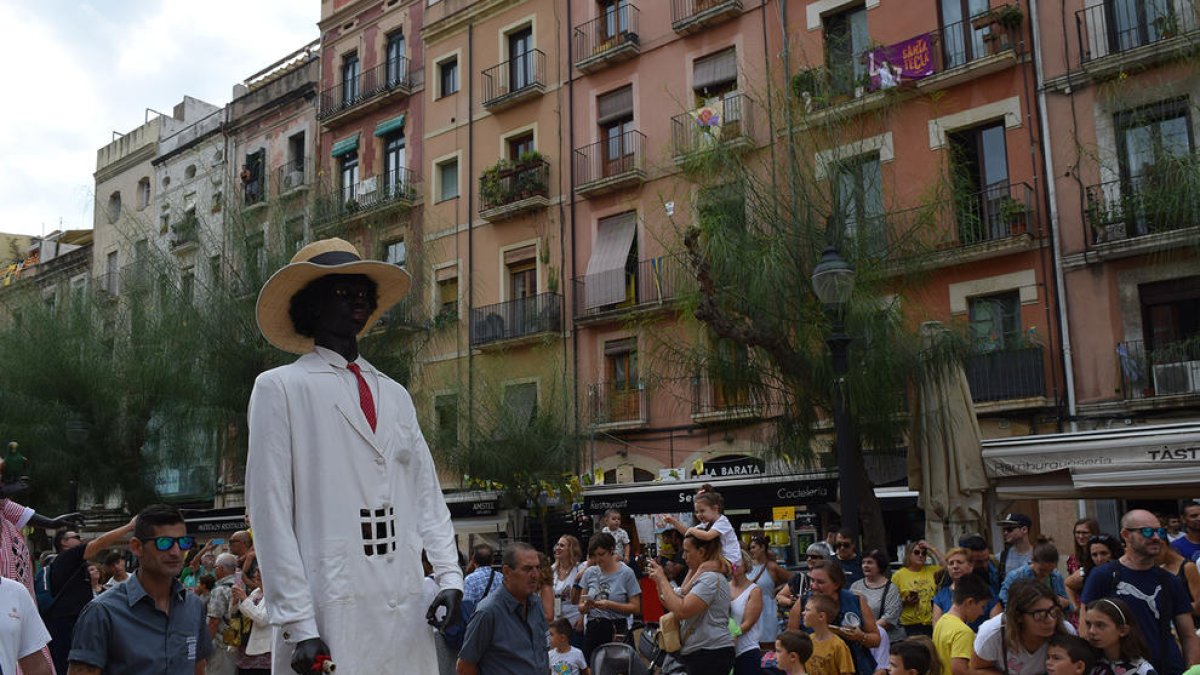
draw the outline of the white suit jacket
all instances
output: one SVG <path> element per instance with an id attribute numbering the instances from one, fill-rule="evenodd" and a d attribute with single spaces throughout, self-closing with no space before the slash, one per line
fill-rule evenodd
<path id="1" fill-rule="evenodd" d="M 288 673 L 293 644 L 318 635 L 327 643 L 340 673 L 390 672 L 401 662 L 413 673 L 437 672 L 433 636 L 426 623 L 422 589 L 421 549 L 425 549 L 440 588 L 463 588 L 453 529 L 427 444 L 420 432 L 409 392 L 360 358 L 357 362 L 370 382 L 377 377 L 377 430 L 372 432 L 361 410 L 356 392 L 339 380 L 339 371 L 315 351 L 291 364 L 262 373 L 255 382 L 249 408 L 249 446 L 246 493 L 270 621 L 277 627 L 272 672 Z"/>

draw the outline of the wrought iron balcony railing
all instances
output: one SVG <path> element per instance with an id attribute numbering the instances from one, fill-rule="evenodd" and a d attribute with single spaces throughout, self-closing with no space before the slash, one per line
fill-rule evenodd
<path id="1" fill-rule="evenodd" d="M 1086 186 L 1085 219 L 1088 225 L 1088 243 L 1094 245 L 1115 242 L 1200 225 L 1200 175 L 1192 162 L 1165 162 L 1140 175 Z"/>
<path id="2" fill-rule="evenodd" d="M 480 212 L 485 213 L 534 197 L 548 197 L 549 187 L 549 163 L 543 159 L 513 164 L 499 169 L 487 171 L 480 179 L 480 195 L 481 199 Z"/>
<path id="3" fill-rule="evenodd" d="M 475 308 L 470 310 L 470 340 L 473 348 L 495 342 L 517 339 L 541 334 L 562 331 L 562 296 L 557 293 L 542 293 L 537 295 Z"/>
<path id="4" fill-rule="evenodd" d="M 588 192 L 605 184 L 623 183 L 625 178 L 639 178 L 643 172 L 645 137 L 640 131 L 632 130 L 575 150 L 574 157 L 577 188 L 580 192 Z"/>
<path id="5" fill-rule="evenodd" d="M 742 0 L 672 0 L 671 5 L 672 27 L 676 32 L 687 33 L 697 31 L 705 27 L 725 20 L 734 17 L 742 11 Z"/>
<path id="6" fill-rule="evenodd" d="M 338 187 L 326 190 L 313 204 L 313 225 L 321 225 L 345 219 L 392 206 L 410 204 L 419 198 L 419 177 L 413 170 L 401 168 L 381 175 L 366 179 L 355 185 Z"/>
<path id="7" fill-rule="evenodd" d="M 1034 345 L 1026 347 L 1014 348 L 974 354 L 965 359 L 964 367 L 974 402 L 978 403 L 1039 397 L 1046 395 L 1043 347 Z"/>
<path id="8" fill-rule="evenodd" d="M 692 377 L 692 417 L 697 418 L 705 418 L 736 419 L 758 417 L 764 413 L 764 404 L 761 391 L 749 383 L 725 379 L 718 379 L 703 375 L 697 375 Z"/>
<path id="9" fill-rule="evenodd" d="M 655 258 L 641 260 L 633 267 L 577 277 L 573 280 L 574 294 L 574 315 L 576 320 L 610 313 L 665 305 L 676 298 L 688 282 L 687 273 L 682 263 L 676 258 L 662 256 Z"/>
<path id="10" fill-rule="evenodd" d="M 588 406 L 590 423 L 597 426 L 602 425 L 645 423 L 648 419 L 647 412 L 647 390 L 644 382 L 639 381 L 621 382 L 609 382 L 592 383 L 588 387 Z"/>
<path id="11" fill-rule="evenodd" d="M 321 93 L 319 110 L 317 116 L 319 120 L 325 120 L 372 100 L 393 92 L 408 94 L 416 84 L 416 79 L 420 71 L 412 69 L 409 59 L 402 57 L 396 57 L 367 70 L 352 78 L 327 89 Z"/>
<path id="12" fill-rule="evenodd" d="M 1084 63 L 1123 53 L 1200 30 L 1200 22 L 1194 0 L 1107 0 L 1102 3 L 1076 11 L 1076 26 L 1080 49 L 1080 60 Z"/>
<path id="13" fill-rule="evenodd" d="M 540 50 L 534 49 L 517 55 L 509 60 L 482 71 L 483 107 L 494 110 L 508 103 L 523 99 L 528 95 L 534 95 L 543 91 L 545 86 L 545 54 Z"/>
<path id="14" fill-rule="evenodd" d="M 1121 373 L 1123 397 L 1127 400 L 1182 394 L 1200 394 L 1200 338 L 1194 337 L 1189 340 L 1173 342 L 1151 348 L 1142 340 L 1134 340 L 1118 343 L 1116 350 L 1117 363 Z"/>
<path id="15" fill-rule="evenodd" d="M 290 160 L 274 169 L 274 185 L 278 195 L 282 195 L 298 189 L 310 187 L 315 177 L 310 157 L 301 157 Z"/>
<path id="16" fill-rule="evenodd" d="M 635 56 L 639 50 L 639 9 L 632 4 L 619 3 L 606 10 L 601 10 L 601 15 L 576 27 L 573 32 L 573 48 L 576 67 L 581 70 L 588 71 Z"/>
<path id="17" fill-rule="evenodd" d="M 752 100 L 740 91 L 727 95 L 712 105 L 704 106 L 691 111 L 676 115 L 672 119 L 672 138 L 675 155 L 679 157 L 742 141 L 752 141 L 753 135 Z"/>

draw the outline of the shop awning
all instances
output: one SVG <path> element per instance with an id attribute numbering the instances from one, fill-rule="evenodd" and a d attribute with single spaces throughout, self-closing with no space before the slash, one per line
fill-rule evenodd
<path id="1" fill-rule="evenodd" d="M 507 532 L 508 522 L 508 516 L 498 516 L 489 518 L 473 518 L 453 519 L 452 523 L 455 533 L 459 535 L 474 534 L 494 534 Z"/>
<path id="2" fill-rule="evenodd" d="M 1182 423 L 1074 433 L 1042 435 L 1009 439 L 992 439 L 983 441 L 983 456 L 988 475 L 1000 498 L 1044 498 L 1119 497 L 1134 492 L 1144 495 L 1149 488 L 1163 498 L 1194 496 L 1200 488 L 1200 423 Z"/>
<path id="3" fill-rule="evenodd" d="M 706 482 L 710 483 L 722 494 L 728 508 L 756 508 L 830 503 L 837 500 L 837 479 L 826 474 L 808 475 L 793 474 L 742 479 L 662 482 L 597 486 L 584 489 L 584 509 L 590 515 L 601 515 L 608 509 L 614 508 L 631 515 L 690 512 L 692 508 L 692 500 L 698 488 Z"/>
<path id="4" fill-rule="evenodd" d="M 475 490 L 468 491 L 447 493 L 444 497 L 452 519 L 465 518 L 489 517 L 494 516 L 500 511 L 500 495 L 499 491 Z"/>
<path id="5" fill-rule="evenodd" d="M 588 265 L 585 281 L 585 306 L 590 309 L 618 303 L 626 300 L 625 275 L 625 264 L 636 234 L 637 217 L 635 211 L 600 220 L 595 244 Z"/>
<path id="6" fill-rule="evenodd" d="M 357 133 L 349 137 L 336 141 L 333 145 L 331 153 L 332 157 L 338 157 L 356 151 L 359 144 L 359 135 Z"/>
<path id="7" fill-rule="evenodd" d="M 406 114 L 402 114 L 384 121 L 376 125 L 373 136 L 380 137 L 386 135 L 392 132 L 403 128 L 405 122 Z"/>

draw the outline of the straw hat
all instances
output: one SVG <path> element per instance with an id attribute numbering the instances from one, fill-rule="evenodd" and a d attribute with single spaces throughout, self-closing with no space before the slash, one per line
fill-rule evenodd
<path id="1" fill-rule="evenodd" d="M 363 260 L 353 244 L 339 238 L 331 238 L 314 242 L 305 246 L 294 255 L 290 263 L 276 272 L 264 285 L 257 300 L 256 312 L 258 325 L 263 336 L 275 347 L 291 353 L 304 354 L 312 350 L 314 345 L 313 338 L 296 333 L 289 311 L 292 297 L 315 279 L 332 274 L 362 274 L 373 280 L 377 286 L 377 307 L 367 320 L 359 336 L 370 329 L 384 313 L 402 299 L 410 289 L 410 277 L 403 269 L 395 265 L 379 261 Z"/>

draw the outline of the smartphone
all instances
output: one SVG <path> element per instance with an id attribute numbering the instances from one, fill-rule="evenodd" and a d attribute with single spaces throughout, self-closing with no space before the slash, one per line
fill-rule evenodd
<path id="1" fill-rule="evenodd" d="M 211 543 L 216 546 L 224 545 L 226 540 L 219 538 L 211 540 Z"/>

